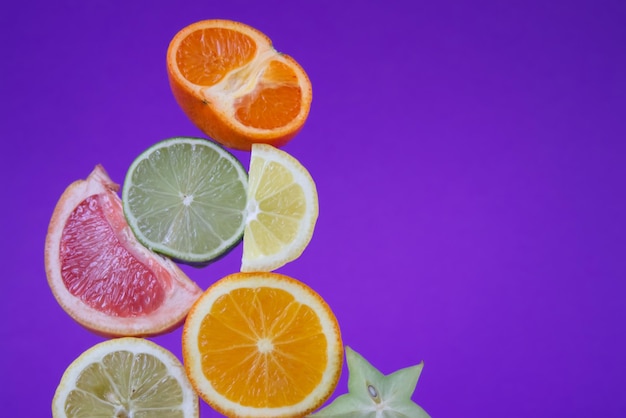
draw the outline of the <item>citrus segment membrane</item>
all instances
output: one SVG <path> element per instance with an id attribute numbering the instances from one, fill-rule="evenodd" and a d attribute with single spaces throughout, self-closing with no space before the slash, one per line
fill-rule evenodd
<path id="1" fill-rule="evenodd" d="M 173 354 L 149 340 L 127 337 L 107 341 L 96 345 L 81 354 L 65 371 L 54 395 L 52 406 L 52 410 L 54 418 L 103 417 L 193 418 L 199 416 L 198 398 L 189 382 L 181 363 Z"/>
<path id="2" fill-rule="evenodd" d="M 204 266 L 227 254 L 241 241 L 244 227 L 247 183 L 247 173 L 236 157 L 214 142 L 199 138 L 176 137 L 162 141 L 145 150 L 131 165 L 126 176 L 122 197 L 125 215 L 138 240 L 151 249 L 181 262 L 198 266 Z"/>
<path id="3" fill-rule="evenodd" d="M 167 54 L 167 71 L 173 95 L 183 111 L 195 125 L 210 137 L 225 146 L 242 150 L 250 150 L 252 143 L 267 143 L 278 147 L 284 145 L 300 131 L 308 116 L 312 99 L 311 83 L 305 71 L 292 57 L 276 51 L 268 37 L 256 29 L 239 22 L 215 19 L 196 22 L 180 30 L 171 40 Z"/>
<path id="4" fill-rule="evenodd" d="M 299 257 L 304 251 L 312 238 L 319 211 L 318 197 L 316 186 L 310 174 L 300 162 L 286 152 L 265 144 L 256 144 L 252 147 L 249 177 L 247 216 L 244 237 L 241 271 L 272 271 Z"/>
<path id="5" fill-rule="evenodd" d="M 108 336 L 143 336 L 160 334 L 172 330 L 181 324 L 192 304 L 203 291 L 181 271 L 175 263 L 150 251 L 136 240 L 123 215 L 122 204 L 117 192 L 119 186 L 111 180 L 102 166 L 98 165 L 85 180 L 78 180 L 67 187 L 56 205 L 49 225 L 45 246 L 45 265 L 48 282 L 54 296 L 64 310 L 77 322 L 96 333 Z"/>
<path id="6" fill-rule="evenodd" d="M 342 346 L 338 323 L 329 307 L 319 295 L 302 283 L 290 277 L 274 273 L 235 273 L 222 279 L 210 287 L 196 303 L 190 312 L 183 331 L 183 356 L 185 367 L 193 385 L 203 399 L 221 413 L 234 417 L 244 416 L 261 417 L 302 416 L 318 407 L 330 396 L 337 382 L 342 364 Z"/>

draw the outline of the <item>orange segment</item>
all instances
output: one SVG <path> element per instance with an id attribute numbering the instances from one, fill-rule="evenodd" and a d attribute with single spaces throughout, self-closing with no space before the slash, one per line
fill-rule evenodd
<path id="1" fill-rule="evenodd" d="M 263 288 L 259 289 L 238 289 L 228 296 L 223 296 L 216 301 L 210 314 L 201 323 L 199 349 L 203 359 L 203 370 L 207 379 L 214 382 L 216 390 L 227 395 L 231 399 L 251 407 L 247 386 L 233 387 L 230 382 L 239 380 L 257 382 L 263 391 L 257 406 L 276 407 L 286 403 L 298 403 L 321 382 L 324 366 L 327 360 L 326 351 L 327 346 L 319 320 L 311 308 L 297 303 L 292 295 L 280 289 Z M 253 301 L 247 308 L 240 307 L 237 301 Z M 299 373 L 304 374 L 297 383 L 291 377 Z M 220 364 L 213 363 L 213 356 L 216 352 Z M 298 353 L 294 356 L 288 353 Z M 219 338 L 212 337 L 219 334 Z"/>
<path id="2" fill-rule="evenodd" d="M 240 98 L 235 104 L 236 118 L 243 124 L 261 129 L 278 129 L 296 118 L 302 106 L 302 94 L 297 77 L 292 68 L 278 61 L 271 61 L 268 65 L 266 72 L 253 92 Z"/>
<path id="3" fill-rule="evenodd" d="M 229 416 L 301 416 L 317 408 L 330 396 L 338 380 L 342 362 L 342 345 L 337 321 L 329 307 L 317 293 L 297 280 L 275 273 L 237 273 L 226 277 L 210 287 L 191 309 L 183 333 L 183 356 L 186 369 L 192 383 L 203 399 L 220 412 Z"/>
<path id="4" fill-rule="evenodd" d="M 182 41 L 176 52 L 176 64 L 182 75 L 191 83 L 201 86 L 212 86 L 219 82 L 231 71 L 244 65 L 251 61 L 256 51 L 256 46 L 250 37 L 238 32 L 223 28 L 207 28 L 191 32 Z"/>
<path id="5" fill-rule="evenodd" d="M 248 25 L 228 20 L 205 20 L 189 25 L 176 34 L 170 43 L 167 55 L 167 68 L 172 92 L 182 110 L 198 128 L 221 144 L 235 149 L 250 150 L 252 143 L 266 143 L 279 147 L 285 144 L 299 132 L 308 117 L 312 98 L 312 90 L 309 78 L 300 65 L 290 56 L 277 52 L 267 36 Z"/>

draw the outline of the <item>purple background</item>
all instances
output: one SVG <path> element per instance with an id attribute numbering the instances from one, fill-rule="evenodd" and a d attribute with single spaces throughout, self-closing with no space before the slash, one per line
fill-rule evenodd
<path id="1" fill-rule="evenodd" d="M 434 417 L 626 417 L 626 196 L 626 3 L 622 1 L 352 1 L 274 1 L 117 2 L 69 1 L 4 2 L 0 16 L 3 45 L 1 89 L 2 97 L 3 260 L 0 373 L 3 377 L 2 416 L 49 417 L 51 399 L 62 372 L 81 352 L 103 339 L 79 327 L 58 307 L 45 280 L 42 246 L 53 207 L 68 184 L 87 175 L 98 162 L 120 184 L 133 158 L 154 142 L 176 135 L 200 135 L 176 106 L 166 79 L 165 52 L 170 38 L 185 25 L 207 18 L 226 18 L 245 22 L 267 33 L 278 50 L 294 56 L 309 73 L 315 91 L 311 115 L 301 134 L 284 148 L 308 167 L 319 187 L 320 216 L 313 240 L 302 257 L 279 270 L 311 285 L 329 302 L 341 324 L 344 341 L 385 373 L 424 361 L 425 367 L 413 398 Z M 185 269 L 204 288 L 222 276 L 239 270 L 240 246 L 227 257 L 206 269 Z M 154 340 L 180 356 L 180 330 Z M 347 390 L 345 369 L 334 396 Z M 219 416 L 202 403 L 202 417 Z M 249 154 L 237 153 L 247 167 Z"/>

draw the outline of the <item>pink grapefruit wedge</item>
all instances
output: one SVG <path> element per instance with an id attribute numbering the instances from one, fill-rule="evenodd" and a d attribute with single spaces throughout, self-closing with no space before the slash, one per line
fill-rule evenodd
<path id="1" fill-rule="evenodd" d="M 64 191 L 55 208 L 49 226 L 45 246 L 45 265 L 48 282 L 54 296 L 63 309 L 76 321 L 88 329 L 98 334 L 111 337 L 124 336 L 152 336 L 170 331 L 181 325 L 191 306 L 203 291 L 174 262 L 149 250 L 137 241 L 126 221 L 118 194 L 119 186 L 111 180 L 102 166 L 98 164 L 87 179 L 75 181 Z"/>

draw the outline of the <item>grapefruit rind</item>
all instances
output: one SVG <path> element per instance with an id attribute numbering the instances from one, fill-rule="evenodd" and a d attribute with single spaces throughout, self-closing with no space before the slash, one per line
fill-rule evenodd
<path id="1" fill-rule="evenodd" d="M 66 188 L 55 207 L 49 226 L 45 244 L 45 266 L 48 283 L 56 300 L 67 314 L 84 327 L 97 334 L 109 337 L 132 336 L 151 336 L 166 333 L 180 326 L 184 320 L 192 304 L 202 292 L 198 285 L 190 279 L 186 275 L 174 262 L 149 250 L 138 242 L 123 218 L 121 200 L 117 194 L 119 186 L 111 180 L 102 166 L 98 164 L 86 180 L 77 180 Z M 168 277 L 164 283 L 167 293 L 164 303 L 152 313 L 144 316 L 120 317 L 104 313 L 90 306 L 74 295 L 66 288 L 61 274 L 60 247 L 64 226 L 74 209 L 88 197 L 93 195 L 104 196 L 113 209 L 119 211 L 118 227 L 118 240 L 137 258 L 144 261 L 149 268 L 163 271 Z"/>

